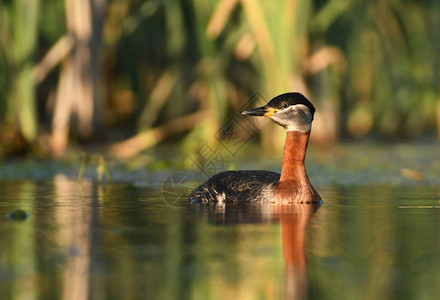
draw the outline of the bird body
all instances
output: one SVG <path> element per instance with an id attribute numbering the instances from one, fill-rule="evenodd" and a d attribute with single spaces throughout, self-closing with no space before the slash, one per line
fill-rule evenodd
<path id="1" fill-rule="evenodd" d="M 242 113 L 247 115 L 268 117 L 286 130 L 286 139 L 283 154 L 283 161 L 281 174 L 275 172 L 259 170 L 228 171 L 217 174 L 201 185 L 190 194 L 188 200 L 190 204 L 201 203 L 250 202 L 261 203 L 277 203 L 282 204 L 291 203 L 320 202 L 321 198 L 310 182 L 306 172 L 304 163 L 306 151 L 311 129 L 311 125 L 315 109 L 311 103 L 300 93 L 287 93 L 276 97 L 263 107 L 248 110 Z"/>
<path id="2" fill-rule="evenodd" d="M 248 199 L 257 202 L 263 202 L 271 197 L 271 193 L 273 188 L 280 178 L 280 174 L 275 172 L 260 170 L 242 170 L 238 171 L 226 171 L 215 175 L 191 193 L 189 199 L 190 203 L 205 203 L 228 202 L 239 202 L 243 199 Z"/>

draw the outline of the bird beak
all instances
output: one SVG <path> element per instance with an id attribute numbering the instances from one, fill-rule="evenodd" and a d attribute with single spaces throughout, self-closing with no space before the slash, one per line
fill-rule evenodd
<path id="1" fill-rule="evenodd" d="M 242 112 L 242 115 L 259 116 L 263 116 L 268 117 L 273 116 L 276 112 L 281 111 L 278 109 L 274 109 L 276 108 L 268 107 L 267 105 L 262 107 L 250 109 Z"/>

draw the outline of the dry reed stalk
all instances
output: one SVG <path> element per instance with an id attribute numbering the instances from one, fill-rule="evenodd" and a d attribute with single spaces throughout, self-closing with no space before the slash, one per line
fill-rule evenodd
<path id="1" fill-rule="evenodd" d="M 176 118 L 167 123 L 151 129 L 141 132 L 134 136 L 124 141 L 113 144 L 109 150 L 110 154 L 119 158 L 127 158 L 133 156 L 150 147 L 154 146 L 169 137 L 186 131 L 194 127 L 204 120 L 207 115 L 208 115 L 206 111 L 200 111 L 192 114 Z"/>
<path id="2" fill-rule="evenodd" d="M 66 23 L 69 37 L 74 40 L 73 45 L 69 46 L 69 40 L 65 41 L 61 40 L 64 44 L 59 45 L 58 52 L 48 53 L 47 58 L 47 63 L 51 58 L 51 64 L 48 63 L 47 67 L 53 66 L 56 59 L 60 59 L 65 52 L 72 48 L 73 50 L 64 61 L 60 76 L 56 95 L 52 125 L 52 130 L 51 143 L 52 153 L 56 156 L 63 154 L 67 145 L 71 116 L 76 113 L 78 120 L 78 128 L 80 136 L 87 137 L 91 134 L 92 128 L 92 120 L 94 113 L 94 104 L 96 96 L 96 84 L 98 75 L 97 68 L 97 62 L 92 62 L 92 57 L 96 60 L 100 36 L 97 32 L 100 28 L 100 19 L 104 18 L 105 1 L 72 0 L 65 0 L 65 9 Z"/>
<path id="3" fill-rule="evenodd" d="M 32 71 L 34 80 L 36 84 L 41 83 L 50 71 L 60 63 L 67 57 L 71 51 L 74 45 L 74 38 L 69 35 L 65 35 L 59 39 L 49 50 L 36 66 L 35 65 Z"/>

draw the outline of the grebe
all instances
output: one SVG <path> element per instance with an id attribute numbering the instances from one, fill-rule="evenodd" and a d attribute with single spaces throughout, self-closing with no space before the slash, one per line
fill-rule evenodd
<path id="1" fill-rule="evenodd" d="M 275 172 L 260 170 L 226 171 L 215 175 L 190 193 L 188 200 L 189 204 L 204 203 L 250 202 L 265 203 L 277 203 L 281 204 L 292 203 L 320 202 L 321 198 L 310 182 L 304 164 L 305 156 L 315 110 L 311 102 L 302 94 L 294 92 L 279 95 L 271 100 L 264 106 L 244 111 L 242 115 L 255 116 L 264 116 L 286 129 L 286 139 L 284 147 L 282 169 L 281 174 Z"/>

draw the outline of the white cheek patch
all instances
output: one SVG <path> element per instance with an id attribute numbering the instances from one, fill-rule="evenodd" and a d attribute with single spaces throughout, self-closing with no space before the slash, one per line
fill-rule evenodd
<path id="1" fill-rule="evenodd" d="M 286 131 L 298 131 L 304 133 L 311 131 L 312 116 L 308 107 L 301 104 L 297 104 L 279 112 L 270 117 L 274 122 L 284 127 Z"/>

